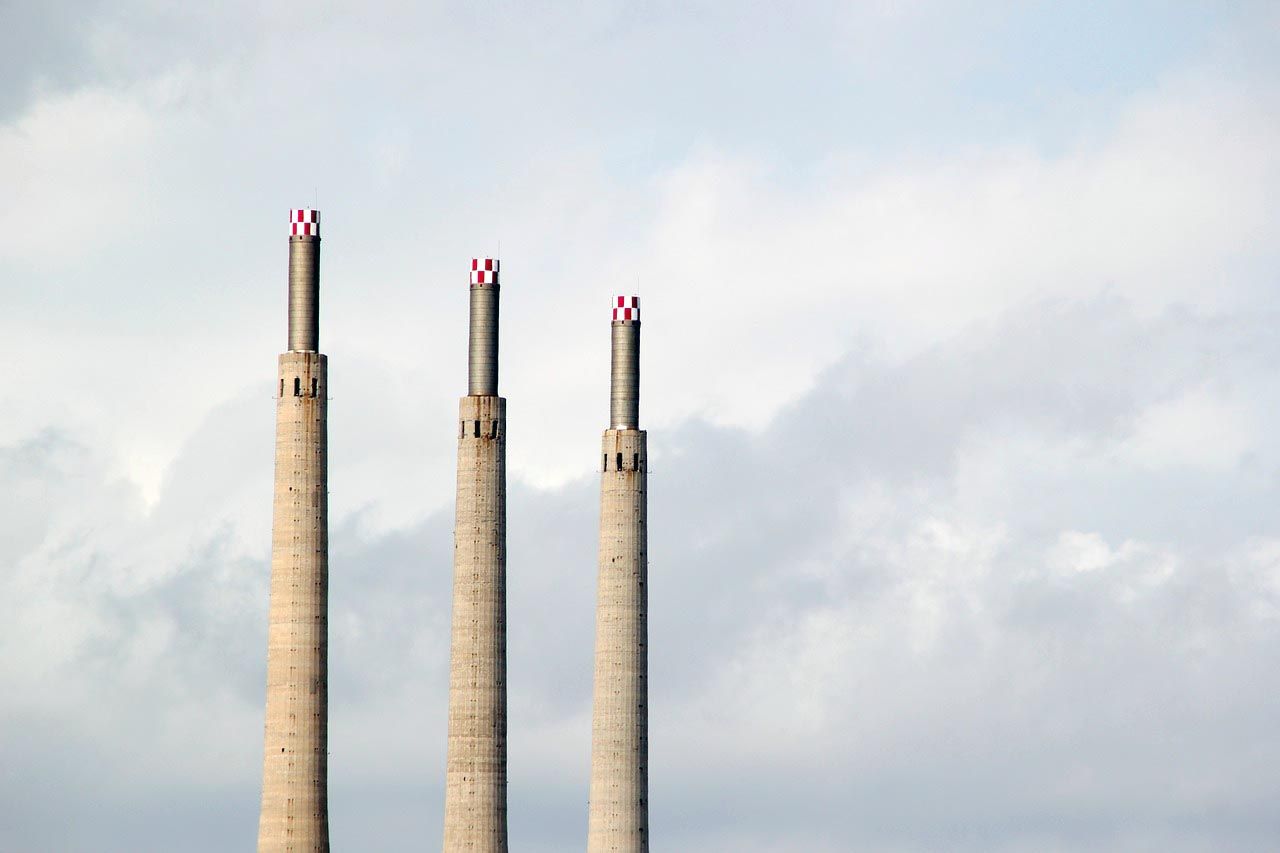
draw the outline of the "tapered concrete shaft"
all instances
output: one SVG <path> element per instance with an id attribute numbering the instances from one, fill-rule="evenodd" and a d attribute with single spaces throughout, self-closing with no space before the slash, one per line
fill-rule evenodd
<path id="1" fill-rule="evenodd" d="M 506 580 L 505 399 L 497 396 L 497 283 L 477 283 L 472 276 L 470 386 L 474 393 L 461 399 L 459 411 L 454 573 L 444 839 L 443 850 L 507 852 Z"/>
<path id="2" fill-rule="evenodd" d="M 277 417 L 263 778 L 258 851 L 312 853 L 329 850 L 327 799 L 327 611 L 328 590 L 326 356 L 314 351 L 290 351 L 279 356 Z M 290 281 L 294 281 L 297 258 L 318 259 L 318 236 L 291 237 Z M 299 262 L 299 276 L 318 282 L 318 270 Z M 294 303 L 290 301 L 290 340 L 294 343 Z M 304 253 L 293 248 L 300 243 L 316 244 Z"/>
<path id="3" fill-rule="evenodd" d="M 591 776 L 589 798 L 588 852 L 623 851 L 638 853 L 649 850 L 648 806 L 647 669 L 647 435 L 638 428 L 638 395 L 618 392 L 638 389 L 638 352 L 639 320 L 613 323 L 613 400 L 636 400 L 627 428 L 605 430 L 602 445 L 602 475 L 593 708 Z M 622 373 L 620 390 L 619 363 L 632 365 Z"/>

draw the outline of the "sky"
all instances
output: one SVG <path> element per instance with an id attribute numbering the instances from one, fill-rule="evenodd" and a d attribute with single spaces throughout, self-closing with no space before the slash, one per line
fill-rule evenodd
<path id="1" fill-rule="evenodd" d="M 644 303 L 642 425 L 650 431 L 650 829 L 654 851 L 1267 851 L 1280 847 L 1280 339 L 1280 15 L 1270 3 L 625 2 L 284 4 L 0 1 L 0 702 L 0 851 L 216 851 L 252 849 L 260 794 L 276 355 L 286 348 L 287 209 L 323 210 L 321 347 L 330 361 L 330 821 L 336 850 L 432 850 L 441 838 L 457 400 L 464 393 L 469 258 L 496 254 L 503 260 L 501 392 L 508 398 L 510 849 L 546 853 L 585 846 L 600 431 L 607 426 L 609 297 L 636 292 Z"/>

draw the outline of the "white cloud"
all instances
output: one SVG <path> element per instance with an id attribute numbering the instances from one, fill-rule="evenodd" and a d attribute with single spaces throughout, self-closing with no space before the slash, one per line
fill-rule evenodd
<path id="1" fill-rule="evenodd" d="M 104 248 L 138 225 L 136 189 L 148 164 L 144 152 L 155 131 L 155 118 L 145 103 L 107 90 L 85 90 L 39 102 L 17 121 L 0 127 L 0 180 L 7 188 L 5 205 L 0 214 L 0 262 L 10 265 L 71 266 L 85 253 Z"/>
<path id="2" fill-rule="evenodd" d="M 1216 472 L 1229 472 L 1261 444 L 1259 414 L 1250 401 L 1218 394 L 1207 388 L 1197 388 L 1177 398 L 1154 405 L 1140 416 L 1133 434 L 1122 453 L 1133 461 L 1154 468 L 1199 467 Z"/>
<path id="3" fill-rule="evenodd" d="M 333 805 L 337 845 L 403 849 L 439 835 L 455 401 L 463 389 L 466 257 L 501 246 L 505 255 L 503 388 L 510 398 L 512 829 L 522 849 L 562 850 L 581 842 L 587 751 L 596 456 L 607 382 L 604 297 L 636 288 L 645 300 L 645 419 L 650 428 L 654 837 L 671 850 L 1266 849 L 1274 846 L 1276 692 L 1269 653 L 1280 625 L 1277 575 L 1274 296 L 1278 130 L 1274 79 L 1201 59 L 1098 103 L 1079 95 L 1090 121 L 1054 147 L 1032 145 L 1033 132 L 926 145 L 872 136 L 926 88 L 960 99 L 986 61 L 979 26 L 924 8 L 823 9 L 778 28 L 768 15 L 576 4 L 530 16 L 521 9 L 397 8 L 383 15 L 203 10 L 190 19 L 118 9 L 87 24 L 91 87 L 64 76 L 0 125 L 2 342 L 9 371 L 0 396 L 0 657 L 1 847 L 153 850 L 155 826 L 200 825 L 209 850 L 251 844 L 258 778 L 274 355 L 284 341 L 282 209 L 319 191 L 325 212 L 324 337 L 332 365 Z"/>

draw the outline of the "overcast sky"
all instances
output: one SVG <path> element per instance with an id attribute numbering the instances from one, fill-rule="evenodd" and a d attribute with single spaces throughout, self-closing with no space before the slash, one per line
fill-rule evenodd
<path id="1" fill-rule="evenodd" d="M 503 260 L 502 393 L 509 398 L 510 828 L 513 852 L 581 850 L 585 837 L 600 432 L 607 425 L 609 296 L 637 292 L 645 304 L 642 422 L 650 431 L 651 824 L 654 851 L 1271 851 L 1280 845 L 1280 556 L 1280 15 L 1270 3 L 693 2 L 278 4 L 0 1 L 0 720 L 0 851 L 224 851 L 252 849 L 260 789 L 276 354 L 286 347 L 287 209 L 318 205 L 324 216 L 321 341 L 331 366 L 331 826 L 337 850 L 422 851 L 439 845 L 443 795 L 456 406 L 465 389 L 467 269 L 474 254 Z"/>

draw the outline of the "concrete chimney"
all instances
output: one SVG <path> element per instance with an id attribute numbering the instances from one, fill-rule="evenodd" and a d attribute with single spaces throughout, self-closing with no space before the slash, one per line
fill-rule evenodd
<path id="1" fill-rule="evenodd" d="M 471 274 L 468 396 L 461 398 L 459 415 L 454 570 L 444 834 L 444 851 L 507 852 L 506 569 L 505 399 L 498 396 L 498 338 L 499 260 L 473 258 Z"/>
<path id="2" fill-rule="evenodd" d="M 327 639 L 328 567 L 327 503 L 327 358 L 318 352 L 319 210 L 299 209 L 290 212 L 288 351 L 278 357 L 277 414 L 263 780 L 258 843 L 260 853 L 282 851 L 329 851 L 327 797 Z"/>
<path id="3" fill-rule="evenodd" d="M 602 475 L 594 679 L 591 776 L 589 798 L 588 852 L 610 852 L 647 853 L 649 848 L 647 772 L 647 437 L 639 427 L 639 348 L 640 318 L 638 297 L 617 296 L 613 305 L 611 364 L 610 427 L 604 432 L 602 446 Z"/>

